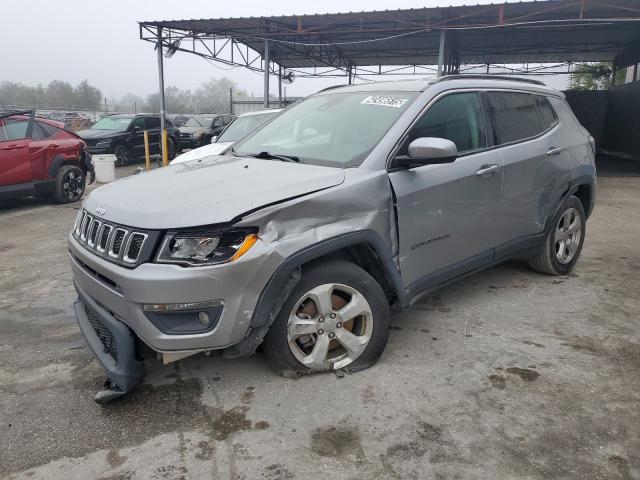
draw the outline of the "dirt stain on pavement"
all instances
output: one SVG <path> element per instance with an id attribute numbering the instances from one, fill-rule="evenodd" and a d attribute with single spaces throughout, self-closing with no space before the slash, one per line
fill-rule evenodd
<path id="1" fill-rule="evenodd" d="M 324 457 L 345 457 L 353 454 L 358 459 L 364 459 L 365 455 L 361 443 L 360 433 L 356 427 L 344 426 L 335 427 L 331 426 L 317 429 L 312 433 L 310 447 L 313 452 Z"/>
<path id="2" fill-rule="evenodd" d="M 515 367 L 510 367 L 505 369 L 505 371 L 511 374 L 516 375 L 526 382 L 532 382 L 537 380 L 540 375 L 537 371 L 525 368 Z"/>
<path id="3" fill-rule="evenodd" d="M 109 464 L 112 470 L 122 465 L 127 461 L 127 457 L 120 455 L 120 451 L 116 449 L 112 449 L 107 452 L 106 456 L 106 460 Z"/>
<path id="4" fill-rule="evenodd" d="M 498 389 L 505 389 L 506 385 L 506 381 L 504 377 L 501 375 L 495 375 L 495 374 L 489 376 L 489 381 L 492 387 Z"/>
<path id="5" fill-rule="evenodd" d="M 213 418 L 211 422 L 211 434 L 214 439 L 220 441 L 224 440 L 234 433 L 251 429 L 252 422 L 245 417 L 248 410 L 248 406 L 237 406 L 228 410 L 220 409 L 212 409 L 213 413 Z"/>
<path id="6" fill-rule="evenodd" d="M 295 477 L 293 473 L 289 471 L 286 467 L 281 464 L 270 464 L 264 468 L 263 473 L 261 477 L 267 480 L 293 480 Z"/>

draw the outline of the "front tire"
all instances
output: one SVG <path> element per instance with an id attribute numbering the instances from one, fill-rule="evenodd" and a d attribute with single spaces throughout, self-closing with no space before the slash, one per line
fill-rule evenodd
<path id="1" fill-rule="evenodd" d="M 348 262 L 318 263 L 303 271 L 302 278 L 282 307 L 265 339 L 264 350 L 274 370 L 284 376 L 295 374 L 339 370 L 354 372 L 370 367 L 377 361 L 386 346 L 389 330 L 390 313 L 387 299 L 381 287 L 374 278 L 358 266 Z"/>
<path id="2" fill-rule="evenodd" d="M 59 170 L 56 176 L 54 195 L 57 202 L 63 204 L 76 202 L 81 199 L 85 189 L 85 177 L 84 173 L 79 167 L 72 165 L 64 165 Z"/>
<path id="3" fill-rule="evenodd" d="M 115 148 L 114 153 L 116 157 L 116 166 L 122 167 L 127 165 L 129 161 L 130 155 L 129 149 L 124 145 L 120 145 Z"/>
<path id="4" fill-rule="evenodd" d="M 529 260 L 530 267 L 539 272 L 551 275 L 565 275 L 573 269 L 581 253 L 586 231 L 586 217 L 582 203 L 576 196 L 569 196 L 558 210 L 556 214 L 544 244 L 536 256 Z"/>

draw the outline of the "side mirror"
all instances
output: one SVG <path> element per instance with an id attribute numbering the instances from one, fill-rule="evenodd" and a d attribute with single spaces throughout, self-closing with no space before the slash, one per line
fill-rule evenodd
<path id="1" fill-rule="evenodd" d="M 211 137 L 211 139 L 210 143 L 216 143 L 218 137 L 219 136 L 215 135 Z"/>
<path id="2" fill-rule="evenodd" d="M 455 161 L 457 154 L 457 147 L 451 140 L 434 137 L 421 137 L 412 141 L 408 147 L 408 155 L 405 157 L 400 157 L 396 159 L 396 165 L 403 167 L 411 167 L 434 164 L 450 163 Z"/>
<path id="3" fill-rule="evenodd" d="M 136 126 L 133 126 L 133 131 L 135 132 L 139 132 L 141 129 L 142 128 L 138 125 L 134 125 Z"/>

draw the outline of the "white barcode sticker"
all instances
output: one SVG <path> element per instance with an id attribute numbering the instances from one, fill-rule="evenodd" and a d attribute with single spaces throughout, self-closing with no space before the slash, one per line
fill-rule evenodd
<path id="1" fill-rule="evenodd" d="M 360 103 L 363 104 L 376 105 L 387 106 L 397 108 L 402 107 L 408 100 L 404 98 L 393 97 L 381 96 L 368 96 Z"/>

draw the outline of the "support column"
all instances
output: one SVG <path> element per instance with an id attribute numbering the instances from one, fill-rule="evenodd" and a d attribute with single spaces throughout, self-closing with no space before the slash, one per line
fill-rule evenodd
<path id="1" fill-rule="evenodd" d="M 279 107 L 281 108 L 283 107 L 282 100 L 282 68 L 280 65 L 278 68 L 278 97 Z"/>
<path id="2" fill-rule="evenodd" d="M 445 38 L 446 31 L 441 29 L 440 34 L 440 39 L 438 59 L 438 63 L 437 76 L 441 77 L 443 73 L 444 60 Z"/>
<path id="3" fill-rule="evenodd" d="M 264 99 L 263 104 L 264 108 L 268 108 L 269 104 L 269 71 L 270 57 L 270 53 L 269 48 L 270 50 L 269 40 L 265 38 L 264 49 L 264 54 L 263 58 L 264 64 Z"/>
<path id="4" fill-rule="evenodd" d="M 161 130 L 161 139 L 166 127 L 165 124 L 165 100 L 164 77 L 163 52 L 162 41 L 162 27 L 157 27 L 157 54 L 159 78 L 159 90 Z M 160 140 L 160 153 L 164 159 L 164 143 Z"/>
<path id="5" fill-rule="evenodd" d="M 352 67 L 353 66 L 349 65 L 348 70 L 348 84 L 351 85 L 353 80 Z"/>

